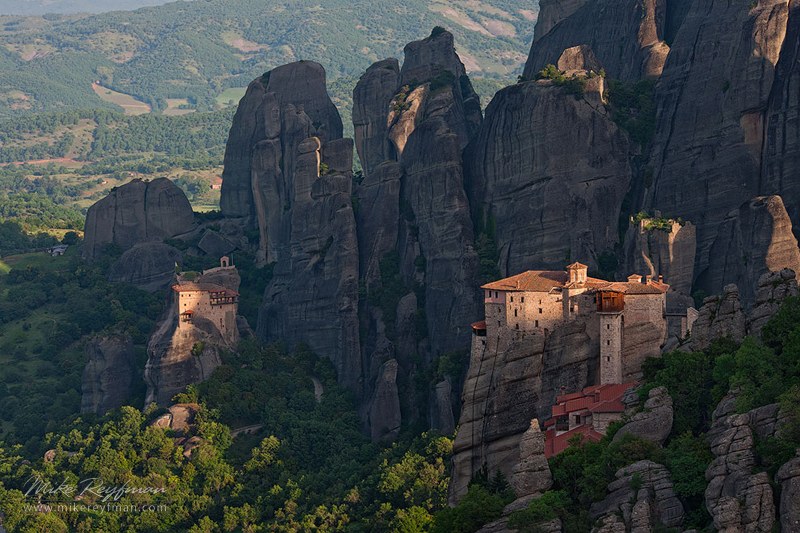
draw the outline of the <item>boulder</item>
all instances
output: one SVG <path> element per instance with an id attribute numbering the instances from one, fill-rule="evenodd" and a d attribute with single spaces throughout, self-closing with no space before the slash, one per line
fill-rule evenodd
<path id="1" fill-rule="evenodd" d="M 671 431 L 673 420 L 673 401 L 665 387 L 657 387 L 650 390 L 648 399 L 644 404 L 642 411 L 633 415 L 627 423 L 617 431 L 612 442 L 619 442 L 624 436 L 629 434 L 639 438 L 663 445 Z"/>
<path id="2" fill-rule="evenodd" d="M 164 290 L 172 284 L 175 278 L 176 266 L 182 263 L 183 257 L 180 251 L 166 244 L 157 242 L 149 242 L 136 245 L 125 252 L 111 267 L 108 274 L 109 281 L 116 283 L 129 283 L 149 292 L 154 292 Z"/>
<path id="3" fill-rule="evenodd" d="M 159 178 L 152 181 L 134 180 L 122 186 L 113 189 L 107 196 L 90 207 L 88 211 L 84 231 L 85 236 L 82 251 L 84 257 L 90 260 L 97 258 L 110 244 L 116 246 L 125 251 L 140 243 L 164 240 L 188 233 L 194 228 L 195 221 L 191 206 L 183 191 L 167 178 Z"/>
<path id="4" fill-rule="evenodd" d="M 221 257 L 229 254 L 237 249 L 237 245 L 218 232 L 209 229 L 204 232 L 202 237 L 198 243 L 198 248 L 211 257 Z"/>

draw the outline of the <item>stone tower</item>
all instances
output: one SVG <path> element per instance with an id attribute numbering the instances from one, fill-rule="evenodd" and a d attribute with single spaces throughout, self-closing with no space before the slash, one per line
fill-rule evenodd
<path id="1" fill-rule="evenodd" d="M 623 315 L 624 307 L 624 294 L 619 292 L 607 290 L 609 291 L 597 291 L 597 308 L 600 325 L 600 385 L 613 384 L 618 384 L 622 383 L 623 374 L 622 369 L 622 351 L 624 319 Z"/>

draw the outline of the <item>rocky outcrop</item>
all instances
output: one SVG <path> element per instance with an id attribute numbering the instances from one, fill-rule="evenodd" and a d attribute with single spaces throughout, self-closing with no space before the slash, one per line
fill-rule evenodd
<path id="1" fill-rule="evenodd" d="M 636 437 L 663 445 L 672 430 L 673 416 L 673 401 L 665 387 L 656 387 L 651 390 L 641 412 L 634 414 L 626 424 L 618 430 L 614 437 L 613 441 L 618 442 L 626 435 L 632 435 Z"/>
<path id="2" fill-rule="evenodd" d="M 229 254 L 237 249 L 238 245 L 219 232 L 208 229 L 203 234 L 197 245 L 198 248 L 210 257 L 221 257 Z"/>
<path id="3" fill-rule="evenodd" d="M 759 336 L 762 329 L 773 315 L 778 312 L 786 298 L 800 296 L 795 271 L 789 269 L 785 269 L 778 272 L 772 272 L 764 274 L 759 278 L 755 294 L 755 303 L 747 318 L 747 331 L 749 335 Z"/>
<path id="4" fill-rule="evenodd" d="M 662 0 L 603 0 L 587 1 L 571 0 L 567 2 L 542 2 L 540 15 L 535 32 L 535 38 L 523 74 L 529 81 L 548 64 L 556 64 L 563 50 L 580 45 L 589 45 L 610 77 L 627 81 L 634 81 L 644 77 L 658 78 L 670 49 L 664 42 L 665 25 L 663 4 Z"/>
<path id="5" fill-rule="evenodd" d="M 368 296 L 361 301 L 365 397 L 372 397 L 381 384 L 381 367 L 389 358 L 398 361 L 398 386 L 410 417 L 429 416 L 432 427 L 453 428 L 451 399 L 440 390 L 430 391 L 433 402 L 428 413 L 416 413 L 411 377 L 421 359 L 427 362 L 437 355 L 464 348 L 469 343 L 469 326 L 479 311 L 476 276 L 478 264 L 470 212 L 463 181 L 462 151 L 481 123 L 480 103 L 454 47 L 452 33 L 436 30 L 428 38 L 406 45 L 403 68 L 393 58 L 373 64 L 362 76 L 354 92 L 354 121 L 357 148 L 363 167 L 363 178 L 354 191 L 358 204 L 357 219 L 360 278 Z M 374 298 L 386 290 L 394 292 L 397 299 Z"/>
<path id="6" fill-rule="evenodd" d="M 519 461 L 512 469 L 510 484 L 518 498 L 542 493 L 552 487 L 553 482 L 552 477 L 545 454 L 545 437 L 540 428 L 537 419 L 531 421 L 530 428 L 523 434 L 519 444 Z"/>
<path id="7" fill-rule="evenodd" d="M 88 341 L 85 347 L 87 363 L 83 372 L 82 383 L 82 389 L 81 412 L 102 415 L 108 411 L 123 406 L 130 398 L 133 383 L 137 378 L 141 384 L 140 372 L 136 367 L 136 357 L 132 339 L 126 335 L 110 335 L 101 337 L 96 337 Z"/>
<path id="8" fill-rule="evenodd" d="M 234 119 L 226 150 L 221 207 L 227 217 L 247 217 L 259 231 L 260 240 L 257 255 L 259 264 L 274 264 L 273 277 L 265 292 L 257 329 L 258 336 L 269 342 L 282 341 L 291 346 L 303 342 L 315 352 L 332 360 L 341 383 L 354 388 L 361 377 L 358 317 L 358 246 L 352 198 L 352 140 L 342 138 L 342 124 L 338 112 L 327 94 L 324 69 L 317 63 L 301 61 L 276 68 L 251 83 Z"/>
<path id="9" fill-rule="evenodd" d="M 762 151 L 761 180 L 759 194 L 781 194 L 786 204 L 787 211 L 794 225 L 800 225 L 800 183 L 796 178 L 800 162 L 800 94 L 797 90 L 798 76 L 800 72 L 800 12 L 792 2 L 789 8 L 789 20 L 783 46 L 775 70 L 768 107 L 764 113 L 764 142 Z"/>
<path id="10" fill-rule="evenodd" d="M 352 141 L 345 139 L 330 141 L 321 146 L 319 138 L 311 137 L 300 143 L 293 154 L 282 159 L 286 172 L 271 164 L 254 173 L 257 188 L 274 186 L 281 176 L 288 177 L 290 185 L 283 194 L 268 194 L 263 197 L 264 211 L 271 214 L 261 224 L 262 237 L 272 251 L 267 256 L 276 260 L 273 279 L 267 288 L 260 313 L 257 330 L 260 337 L 270 342 L 281 341 L 293 345 L 303 341 L 316 353 L 329 358 L 336 368 L 339 382 L 353 388 L 361 376 L 358 311 L 358 246 L 352 200 Z M 276 210 L 282 213 L 275 222 L 284 229 L 276 228 L 269 220 Z M 309 123 L 307 116 L 302 122 L 307 129 Z M 285 204 L 292 207 L 284 212 Z"/>
<path id="11" fill-rule="evenodd" d="M 602 526 L 594 529 L 593 533 L 605 532 L 628 531 L 642 533 L 653 531 L 659 528 L 679 528 L 683 521 L 685 512 L 681 503 L 674 491 L 669 472 L 666 467 L 648 460 L 642 460 L 616 471 L 616 480 L 608 484 L 608 496 L 601 502 L 591 504 L 590 513 L 593 520 L 602 519 Z"/>
<path id="12" fill-rule="evenodd" d="M 705 492 L 706 507 L 713 518 L 714 528 L 723 533 L 730 533 L 744 531 L 771 531 L 775 523 L 776 512 L 773 497 L 773 493 L 768 473 L 756 471 L 755 436 L 763 438 L 773 436 L 780 424 L 778 405 L 768 405 L 740 415 L 734 412 L 734 398 L 730 395 L 723 399 L 713 413 L 712 426 L 708 434 L 711 450 L 715 458 L 706 470 L 706 479 L 709 483 Z"/>
<path id="13" fill-rule="evenodd" d="M 110 245 L 126 250 L 140 243 L 168 239 L 190 232 L 194 227 L 195 222 L 191 206 L 183 191 L 167 178 L 159 178 L 152 181 L 137 179 L 115 189 L 107 196 L 90 207 L 88 211 L 84 230 L 85 234 L 82 252 L 86 259 L 94 259 Z"/>
<path id="14" fill-rule="evenodd" d="M 392 359 L 383 364 L 371 403 L 369 421 L 373 442 L 390 442 L 396 439 L 400 431 L 401 421 L 400 402 L 398 394 L 397 381 L 398 364 L 396 360 Z"/>
<path id="15" fill-rule="evenodd" d="M 390 106 L 400 87 L 400 71 L 399 62 L 392 58 L 372 64 L 361 77 L 353 92 L 354 109 L 352 113 L 356 147 L 361 161 L 364 177 L 369 178 L 377 166 L 386 161 L 396 160 L 397 156 L 388 135 Z"/>
<path id="16" fill-rule="evenodd" d="M 284 138 L 282 154 L 292 160 L 297 143 L 313 135 L 324 141 L 342 138 L 342 123 L 337 109 L 327 94 L 325 69 L 313 61 L 300 61 L 273 69 L 251 83 L 239 104 L 230 132 L 226 147 L 220 205 L 223 214 L 229 217 L 252 217 L 255 213 L 253 173 L 260 169 L 252 169 L 255 161 L 254 149 L 258 143 L 278 137 L 281 130 L 291 129 L 299 118 L 284 110 L 291 107 L 295 113 L 304 115 L 308 119 L 305 131 L 291 140 Z M 285 179 L 292 180 L 290 171 Z"/>
<path id="17" fill-rule="evenodd" d="M 148 342 L 147 348 L 148 360 L 145 367 L 144 376 L 147 387 L 145 406 L 154 403 L 163 406 L 169 405 L 174 395 L 184 390 L 186 386 L 206 380 L 221 363 L 221 354 L 223 350 L 234 350 L 239 341 L 239 332 L 234 320 L 233 328 L 222 331 L 217 323 L 195 315 L 191 323 L 179 324 L 178 296 L 171 290 L 169 305 L 162 316 Z M 235 269 L 223 269 L 198 277 L 196 282 L 217 284 L 232 290 L 238 290 L 240 279 Z"/>
<path id="18" fill-rule="evenodd" d="M 539 495 L 532 495 L 516 499 L 505 507 L 500 518 L 490 523 L 486 524 L 475 533 L 513 533 L 519 530 L 509 528 L 509 521 L 513 513 L 523 510 L 531 504 Z M 563 529 L 561 520 L 556 518 L 545 522 L 533 524 L 525 524 L 526 530 L 530 529 L 539 533 L 562 533 Z"/>
<path id="19" fill-rule="evenodd" d="M 108 279 L 112 282 L 133 284 L 139 288 L 151 292 L 159 291 L 168 287 L 175 279 L 176 268 L 182 261 L 182 253 L 168 244 L 156 242 L 138 244 L 125 252 L 109 269 Z"/>
<path id="20" fill-rule="evenodd" d="M 696 227 L 690 222 L 680 222 L 676 220 L 658 221 L 647 218 L 631 224 L 625 238 L 625 257 L 627 261 L 625 271 L 651 275 L 655 280 L 660 274 L 670 286 L 669 300 L 674 296 L 687 296 L 691 294 L 694 277 L 694 268 L 696 252 Z M 662 222 L 657 227 L 656 222 Z"/>
<path id="21" fill-rule="evenodd" d="M 749 309 L 752 305 L 755 298 L 754 290 L 760 277 L 767 272 L 779 271 L 785 268 L 800 272 L 800 252 L 797 241 L 792 232 L 792 224 L 780 196 L 756 197 L 730 213 L 720 226 L 710 252 L 708 271 L 698 281 L 710 292 L 716 292 L 725 285 L 733 283 L 740 287 L 743 305 Z"/>
<path id="22" fill-rule="evenodd" d="M 798 451 L 798 455 L 780 468 L 776 475 L 776 480 L 781 486 L 780 509 L 780 521 L 781 531 L 796 531 L 800 530 L 800 451 Z"/>
<path id="23" fill-rule="evenodd" d="M 702 273 L 714 257 L 709 253 L 719 225 L 729 213 L 760 193 L 775 194 L 780 190 L 759 191 L 764 125 L 764 110 L 768 106 L 777 63 L 784 41 L 788 16 L 788 0 L 761 0 L 753 3 L 709 0 L 693 2 L 673 43 L 656 91 L 658 111 L 650 166 L 654 172 L 653 183 L 646 195 L 646 207 L 660 210 L 666 215 L 692 221 L 697 226 L 698 256 L 696 273 Z"/>
<path id="24" fill-rule="evenodd" d="M 712 296 L 705 298 L 697 319 L 694 323 L 691 335 L 691 346 L 694 351 L 703 351 L 710 346 L 713 340 L 727 337 L 737 342 L 741 342 L 746 335 L 745 316 L 739 297 L 739 291 L 736 285 L 726 285 L 721 296 Z"/>
<path id="25" fill-rule="evenodd" d="M 572 321 L 546 335 L 520 336 L 501 349 L 493 345 L 472 354 L 464 389 L 459 427 L 453 446 L 453 465 L 450 489 L 450 501 L 455 502 L 463 496 L 474 473 L 485 467 L 491 476 L 498 470 L 511 479 L 513 469 L 520 461 L 520 442 L 524 433 L 529 430 L 531 419 L 545 420 L 550 417 L 552 405 L 562 386 L 569 391 L 581 390 L 592 382 L 597 370 L 593 367 L 599 359 L 599 348 L 590 342 L 586 324 Z"/>
<path id="26" fill-rule="evenodd" d="M 618 222 L 622 204 L 631 182 L 628 140 L 606 113 L 605 107 L 597 103 L 605 82 L 597 77 L 587 81 L 587 90 L 583 98 L 576 98 L 548 81 L 526 82 L 500 90 L 488 107 L 483 127 L 467 151 L 467 169 L 471 203 L 477 218 L 493 221 L 501 274 L 511 274 L 530 269 L 560 269 L 568 258 L 578 258 L 596 268 L 600 254 L 612 251 L 618 243 Z"/>

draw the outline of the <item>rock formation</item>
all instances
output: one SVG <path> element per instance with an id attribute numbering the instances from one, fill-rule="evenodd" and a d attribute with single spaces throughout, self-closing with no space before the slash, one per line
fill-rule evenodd
<path id="1" fill-rule="evenodd" d="M 338 112 L 327 94 L 324 69 L 317 63 L 301 61 L 274 69 L 251 83 L 237 110 L 226 151 L 221 207 L 227 217 L 244 217 L 259 230 L 260 238 L 257 261 L 263 264 L 275 264 L 273 278 L 266 291 L 257 329 L 259 336 L 266 341 L 283 341 L 291 345 L 306 342 L 314 352 L 332 359 L 341 383 L 354 387 L 361 376 L 358 317 L 358 247 L 352 201 L 352 140 L 342 138 L 342 124 Z"/>
<path id="2" fill-rule="evenodd" d="M 715 458 L 706 471 L 706 479 L 709 483 L 705 492 L 706 505 L 713 518 L 715 528 L 722 533 L 731 533 L 741 531 L 771 531 L 775 523 L 776 515 L 773 492 L 768 473 L 756 471 L 755 436 L 763 438 L 773 436 L 780 425 L 778 406 L 774 404 L 758 408 L 743 414 L 734 414 L 734 397 L 729 395 L 718 406 L 713 413 L 712 424 L 708 437 Z"/>
<path id="3" fill-rule="evenodd" d="M 538 421 L 534 418 L 531 422 L 530 428 L 523 434 L 519 444 L 519 461 L 512 469 L 510 483 L 518 498 L 533 495 L 538 495 L 551 488 L 553 482 L 551 473 L 545 455 L 545 436 L 540 430 Z"/>
<path id="4" fill-rule="evenodd" d="M 180 316 L 177 293 L 170 291 L 170 303 L 156 326 L 156 330 L 149 339 L 147 348 L 148 358 L 144 373 L 147 390 L 145 405 L 156 403 L 162 406 L 169 405 L 173 396 L 184 390 L 186 386 L 206 380 L 221 363 L 220 355 L 222 351 L 235 349 L 240 337 L 234 316 L 232 327 L 221 329 L 219 324 L 197 316 L 188 324 L 179 324 Z M 234 268 L 219 271 L 213 271 L 197 278 L 196 284 L 210 283 L 238 291 L 240 279 Z"/>
<path id="5" fill-rule="evenodd" d="M 691 346 L 693 350 L 700 351 L 709 347 L 713 340 L 727 337 L 737 342 L 741 342 L 744 338 L 746 333 L 745 324 L 745 315 L 739 297 L 739 291 L 736 285 L 725 286 L 722 296 L 712 296 L 705 298 L 697 319 L 692 330 L 691 339 Z"/>
<path id="6" fill-rule="evenodd" d="M 450 489 L 450 501 L 455 502 L 465 493 L 474 473 L 485 467 L 490 474 L 500 471 L 509 479 L 520 460 L 520 442 L 532 419 L 546 420 L 557 395 L 561 393 L 561 387 L 571 391 L 580 390 L 593 382 L 599 355 L 599 347 L 593 348 L 584 323 L 572 322 L 554 330 L 547 338 L 540 335 L 512 343 L 507 349 L 497 350 L 492 345 L 480 353 L 473 353 L 464 387 L 463 400 L 458 432 L 453 447 L 453 465 Z"/>
<path id="7" fill-rule="evenodd" d="M 718 226 L 730 212 L 758 194 L 777 194 L 780 190 L 759 190 L 764 124 L 764 110 L 768 106 L 777 64 L 784 41 L 788 18 L 788 0 L 761 0 L 755 3 L 709 0 L 704 2 L 693 2 L 673 43 L 656 91 L 658 111 L 650 163 L 654 172 L 653 183 L 647 193 L 646 207 L 660 210 L 664 214 L 689 220 L 697 226 L 698 254 L 696 273 L 700 275 L 709 265 L 711 246 L 716 236 Z M 716 293 L 722 286 L 710 286 L 705 289 Z"/>
<path id="8" fill-rule="evenodd" d="M 536 27 L 534 41 L 523 74 L 526 79 L 531 80 L 548 64 L 556 64 L 559 57 L 565 49 L 580 45 L 589 45 L 605 69 L 612 78 L 628 81 L 635 81 L 643 77 L 659 77 L 670 48 L 664 43 L 665 23 L 663 1 L 657 0 L 571 0 L 566 2 L 541 2 L 539 20 Z"/>
<path id="9" fill-rule="evenodd" d="M 85 235 L 82 252 L 87 259 L 95 259 L 110 244 L 126 250 L 140 243 L 168 239 L 190 232 L 194 226 L 194 218 L 191 206 L 183 191 L 166 178 L 159 178 L 152 181 L 137 179 L 115 189 L 107 196 L 90 207 L 88 211 L 85 226 Z"/>
<path id="10" fill-rule="evenodd" d="M 754 198 L 729 214 L 719 227 L 716 238 L 711 248 L 708 270 L 699 282 L 709 288 L 720 287 L 732 283 L 740 287 L 742 300 L 745 307 L 750 308 L 754 300 L 754 290 L 760 277 L 767 272 L 779 271 L 785 268 L 800 272 L 800 252 L 797 241 L 792 232 L 792 224 L 780 196 Z"/>
<path id="11" fill-rule="evenodd" d="M 136 358 L 133 343 L 130 337 L 123 335 L 110 335 L 91 339 L 85 346 L 87 363 L 83 373 L 81 412 L 102 415 L 108 411 L 123 406 L 129 400 L 134 380 L 138 378 L 141 383 L 140 371 L 136 368 Z"/>
<path id="12" fill-rule="evenodd" d="M 778 272 L 772 272 L 764 274 L 759 278 L 755 294 L 755 303 L 747 318 L 747 331 L 749 335 L 759 336 L 762 329 L 773 315 L 778 311 L 787 297 L 795 297 L 800 295 L 795 270 L 785 269 Z"/>
<path id="13" fill-rule="evenodd" d="M 239 104 L 230 132 L 225 154 L 222 191 L 220 203 L 222 213 L 229 217 L 250 217 L 255 215 L 253 172 L 258 172 L 251 167 L 255 161 L 254 148 L 260 142 L 278 137 L 282 129 L 292 129 L 300 117 L 285 112 L 285 107 L 292 106 L 297 115 L 304 114 L 308 121 L 305 131 L 289 139 L 282 139 L 284 146 L 283 155 L 293 160 L 296 144 L 313 135 L 324 141 L 342 138 L 342 123 L 338 112 L 327 93 L 324 68 L 316 62 L 301 61 L 273 69 L 251 83 Z M 292 180 L 290 175 L 283 179 Z"/>
<path id="14" fill-rule="evenodd" d="M 694 268 L 696 252 L 696 227 L 690 222 L 681 222 L 674 220 L 663 221 L 663 226 L 656 226 L 654 219 L 643 219 L 630 225 L 625 238 L 625 257 L 627 261 L 625 271 L 651 275 L 654 279 L 661 275 L 670 286 L 668 297 L 668 308 L 675 297 L 685 297 L 691 295 L 694 278 Z M 680 301 L 684 304 L 689 302 Z"/>
<path id="15" fill-rule="evenodd" d="M 798 166 L 800 162 L 800 120 L 800 95 L 796 89 L 798 77 L 800 73 L 800 13 L 794 3 L 790 3 L 786 35 L 775 70 L 768 108 L 763 112 L 764 130 L 764 139 L 761 162 L 761 183 L 758 194 L 781 194 L 786 202 L 786 207 L 792 221 L 796 225 L 800 224 L 800 183 L 796 178 Z"/>
<path id="16" fill-rule="evenodd" d="M 159 291 L 168 287 L 175 280 L 176 264 L 182 263 L 182 256 L 181 252 L 169 245 L 157 242 L 139 243 L 128 250 L 111 266 L 108 276 L 109 281 L 116 282 L 130 283 L 141 289 L 151 292 Z"/>
<path id="17" fill-rule="evenodd" d="M 778 471 L 776 475 L 776 481 L 781 484 L 780 511 L 780 519 L 781 531 L 796 531 L 800 530 L 800 450 L 797 456 L 782 466 Z"/>
<path id="18" fill-rule="evenodd" d="M 603 518 L 603 526 L 592 531 L 601 532 L 629 531 L 642 533 L 652 531 L 657 527 L 670 528 L 680 528 L 684 518 L 684 509 L 674 491 L 668 470 L 663 466 L 648 460 L 642 460 L 616 471 L 616 480 L 608 485 L 608 496 L 601 502 L 591 504 L 590 513 L 593 519 Z M 641 482 L 641 487 L 637 489 L 634 483 L 634 476 Z"/>
<path id="19" fill-rule="evenodd" d="M 562 268 L 566 261 L 577 258 L 593 267 L 597 266 L 600 255 L 612 251 L 619 241 L 617 228 L 623 201 L 630 186 L 632 173 L 629 161 L 629 144 L 626 137 L 610 118 L 600 100 L 605 83 L 601 77 L 589 79 L 584 97 L 576 98 L 547 80 L 522 83 L 501 90 L 488 106 L 483 126 L 467 152 L 468 181 L 473 212 L 496 228 L 493 236 L 499 251 L 500 274 L 509 275 L 529 269 Z"/>
<path id="20" fill-rule="evenodd" d="M 381 441 L 390 442 L 396 439 L 400 431 L 401 419 L 400 406 L 397 385 L 398 362 L 392 358 L 381 367 L 380 379 L 376 386 L 371 404 L 369 423 L 371 431 L 372 440 L 377 442 Z"/>
<path id="21" fill-rule="evenodd" d="M 469 326 L 478 310 L 476 273 L 478 264 L 470 212 L 463 181 L 462 151 L 481 123 L 479 100 L 455 51 L 452 33 L 436 30 L 426 39 L 410 43 L 405 49 L 405 60 L 401 70 L 394 59 L 383 60 L 369 67 L 354 90 L 354 120 L 356 145 L 363 168 L 363 180 L 354 191 L 358 202 L 357 222 L 361 282 L 368 295 L 362 302 L 362 358 L 364 362 L 365 396 L 374 398 L 374 389 L 381 386 L 381 366 L 393 358 L 399 364 L 398 383 L 411 416 L 430 416 L 434 427 L 453 428 L 450 397 L 431 390 L 433 404 L 430 413 L 415 413 L 410 378 L 419 359 L 430 361 L 433 357 L 466 347 L 469 337 Z M 380 304 L 373 295 L 392 290 L 396 299 L 381 298 Z"/>
<path id="22" fill-rule="evenodd" d="M 649 392 L 648 400 L 644 403 L 642 412 L 634 414 L 628 422 L 618 430 L 612 441 L 616 442 L 622 439 L 624 435 L 630 435 L 662 445 L 666 440 L 672 430 L 673 416 L 673 401 L 665 387 L 656 387 Z"/>
<path id="23" fill-rule="evenodd" d="M 266 290 L 257 328 L 258 335 L 268 341 L 282 341 L 292 345 L 303 341 L 316 353 L 328 357 L 335 365 L 340 383 L 354 388 L 361 376 L 358 312 L 358 247 L 354 215 L 351 200 L 352 174 L 352 141 L 345 139 L 332 140 L 321 146 L 319 138 L 310 137 L 300 143 L 292 154 L 284 157 L 285 173 L 271 163 L 254 172 L 255 186 L 273 187 L 280 184 L 280 176 L 286 176 L 292 185 L 286 189 L 284 195 L 269 193 L 264 196 L 264 208 L 270 219 L 277 210 L 276 223 L 286 229 L 277 229 L 267 219 L 262 227 L 262 239 L 266 236 L 269 248 L 268 259 L 276 258 L 273 278 Z M 305 131 L 300 137 L 309 134 L 310 119 L 304 117 Z M 260 161 L 265 161 L 271 151 L 265 146 Z M 291 206 L 288 212 L 283 212 L 285 204 Z M 275 143 L 285 142 L 281 136 Z"/>

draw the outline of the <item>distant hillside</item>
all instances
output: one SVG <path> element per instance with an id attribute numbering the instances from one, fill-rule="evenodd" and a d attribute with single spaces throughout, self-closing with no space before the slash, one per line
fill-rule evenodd
<path id="1" fill-rule="evenodd" d="M 14 15 L 42 15 L 48 13 L 98 13 L 119 10 L 130 10 L 147 6 L 162 5 L 169 0 L 0 0 L 0 13 Z"/>
<path id="2" fill-rule="evenodd" d="M 103 87 L 132 97 L 158 111 L 173 107 L 207 110 L 236 101 L 249 81 L 275 66 L 298 59 L 315 59 L 326 67 L 336 103 L 346 108 L 355 80 L 371 62 L 391 56 L 402 57 L 403 44 L 427 35 L 435 25 L 445 26 L 455 34 L 459 52 L 483 96 L 490 97 L 494 90 L 513 79 L 522 67 L 533 32 L 538 3 L 534 0 L 518 3 L 511 0 L 406 1 L 401 3 L 382 0 L 336 0 L 314 5 L 298 0 L 265 3 L 260 0 L 201 0 L 144 8 L 131 12 L 112 12 L 95 15 L 46 15 L 42 17 L 0 16 L 0 116 L 72 108 L 117 107 L 93 91 L 92 82 L 98 81 Z"/>

